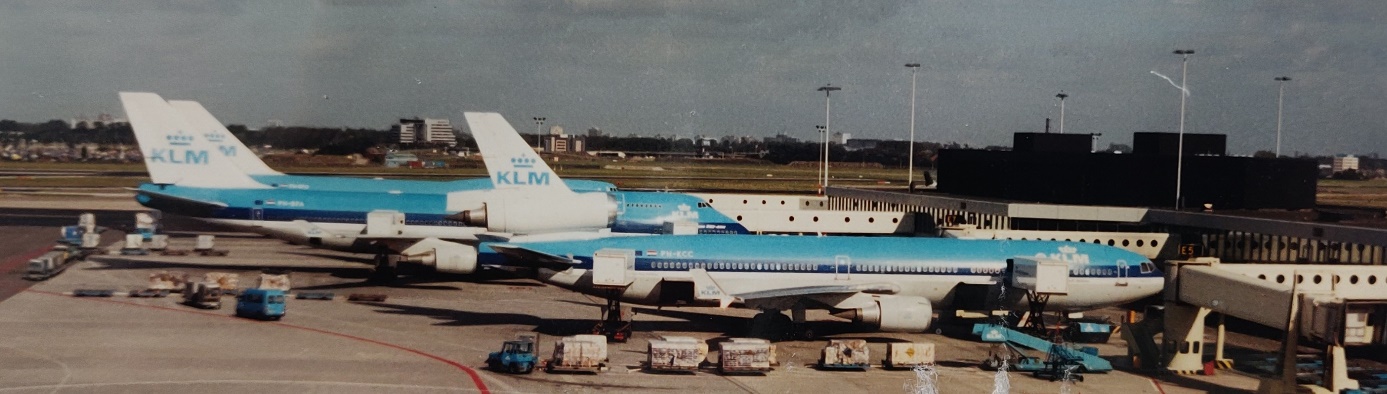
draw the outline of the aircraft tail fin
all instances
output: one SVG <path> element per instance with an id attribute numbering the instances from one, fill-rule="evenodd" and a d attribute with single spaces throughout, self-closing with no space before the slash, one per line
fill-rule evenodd
<path id="1" fill-rule="evenodd" d="M 498 113 L 466 112 L 465 116 L 473 137 L 476 141 L 495 189 L 525 189 L 572 192 L 533 149 L 521 138 L 519 133 Z"/>
<path id="2" fill-rule="evenodd" d="M 698 268 L 689 270 L 694 283 L 695 293 L 695 298 L 703 300 L 718 300 L 720 308 L 728 308 L 737 298 L 727 294 L 718 283 L 714 281 L 705 269 Z"/>
<path id="3" fill-rule="evenodd" d="M 121 101 L 138 142 L 153 183 L 193 187 L 218 188 L 264 188 L 268 187 L 251 179 L 224 156 L 212 152 L 217 149 L 182 118 L 170 104 L 157 94 L 144 92 L 120 92 Z"/>
<path id="4" fill-rule="evenodd" d="M 188 122 L 195 132 L 207 138 L 210 143 L 216 146 L 217 151 L 212 152 L 224 155 L 241 170 L 249 175 L 283 175 L 283 173 L 274 170 L 257 157 L 246 145 L 235 136 L 205 108 L 199 103 L 195 101 L 175 100 L 167 102 Z"/>

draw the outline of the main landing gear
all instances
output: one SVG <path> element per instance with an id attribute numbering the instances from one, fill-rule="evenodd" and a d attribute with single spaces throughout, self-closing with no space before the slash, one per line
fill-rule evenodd
<path id="1" fill-rule="evenodd" d="M 804 308 L 790 309 L 794 317 L 786 316 L 781 310 L 766 309 L 756 315 L 750 320 L 748 328 L 748 336 L 775 341 L 793 339 L 809 340 L 815 338 L 816 333 L 805 323 Z"/>
<path id="2" fill-rule="evenodd" d="M 378 252 L 374 259 L 375 267 L 368 280 L 370 283 L 387 284 L 394 282 L 398 276 L 396 262 L 391 259 L 391 255 L 387 252 Z"/>
<path id="3" fill-rule="evenodd" d="M 631 314 L 623 311 L 620 299 L 621 289 L 610 289 L 604 294 L 606 305 L 602 312 L 602 318 L 593 328 L 591 333 L 595 335 L 603 335 L 613 342 L 624 343 L 632 336 L 632 323 Z"/>

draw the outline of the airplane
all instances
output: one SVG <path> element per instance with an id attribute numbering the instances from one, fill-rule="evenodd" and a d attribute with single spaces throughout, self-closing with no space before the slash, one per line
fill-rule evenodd
<path id="1" fill-rule="evenodd" d="M 269 167 L 236 137 L 199 102 L 184 100 L 167 101 L 189 124 L 193 133 L 200 135 L 216 146 L 218 152 L 226 157 L 246 174 L 256 181 L 277 188 L 313 190 L 355 191 L 372 190 L 410 190 L 416 192 L 427 192 L 444 193 L 463 190 L 479 190 L 493 188 L 492 180 L 487 178 L 462 179 L 449 181 L 415 180 L 401 180 L 374 178 L 360 178 L 333 176 L 308 176 L 284 174 Z M 617 189 L 612 183 L 590 180 L 562 180 L 570 189 L 577 192 L 608 192 Z M 554 179 L 558 179 L 557 174 L 550 174 Z M 523 140 L 519 143 L 528 148 Z"/>
<path id="2" fill-rule="evenodd" d="M 531 268 L 541 282 L 587 294 L 613 297 L 613 283 L 619 288 L 616 300 L 651 306 L 738 306 L 764 311 L 753 319 L 753 324 L 791 323 L 801 327 L 808 309 L 826 310 L 834 315 L 884 331 L 922 332 L 931 326 L 933 310 L 972 310 L 1014 307 L 1028 302 L 1020 291 L 1007 292 L 1001 289 L 1020 258 L 1061 262 L 1069 267 L 1066 294 L 1049 296 L 1047 308 L 1065 311 L 1083 311 L 1132 302 L 1161 292 L 1165 281 L 1155 264 L 1141 255 L 1118 248 L 1087 243 L 1052 241 L 968 240 L 944 238 L 681 235 L 658 235 L 571 241 L 481 243 L 477 260 L 486 266 Z"/>
<path id="3" fill-rule="evenodd" d="M 415 263 L 434 267 L 439 272 L 472 273 L 478 267 L 463 256 L 475 255 L 475 247 L 461 242 L 476 242 L 480 234 L 503 239 L 580 239 L 627 233 L 647 233 L 674 224 L 692 224 L 699 233 L 746 233 L 746 229 L 696 197 L 675 193 L 613 191 L 576 193 L 562 184 L 552 170 L 523 143 L 505 143 L 507 133 L 518 142 L 519 136 L 499 114 L 467 114 L 475 136 L 487 146 L 499 146 L 489 159 L 493 188 L 440 192 L 403 189 L 332 190 L 272 187 L 242 172 L 207 136 L 186 131 L 195 129 L 167 102 L 154 93 L 121 92 L 121 98 L 144 155 L 152 182 L 136 188 L 136 200 L 146 207 L 255 232 L 291 242 L 339 250 L 375 254 L 379 279 L 391 278 L 397 263 Z"/>

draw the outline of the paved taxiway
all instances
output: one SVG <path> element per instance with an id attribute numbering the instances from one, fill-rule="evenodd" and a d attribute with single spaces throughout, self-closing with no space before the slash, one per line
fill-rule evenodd
<path id="1" fill-rule="evenodd" d="M 654 309 L 636 307 L 635 337 L 627 344 L 611 344 L 611 370 L 598 374 L 551 374 L 511 375 L 490 372 L 481 367 L 487 353 L 520 334 L 542 333 L 542 354 L 552 349 L 552 337 L 584 332 L 597 318 L 601 301 L 524 279 L 492 274 L 469 277 L 406 276 L 391 286 L 365 285 L 369 257 L 314 250 L 246 234 L 218 233 L 217 247 L 231 250 L 229 257 L 111 256 L 95 257 L 46 282 L 40 282 L 0 303 L 0 392 L 378 392 L 486 391 L 505 392 L 901 392 L 915 377 L 910 371 L 831 372 L 806 368 L 817 360 L 822 341 L 792 341 L 779 343 L 780 367 L 766 376 L 725 377 L 703 372 L 690 375 L 647 374 L 638 370 L 648 340 L 660 335 L 682 335 L 708 339 L 737 335 L 752 311 L 705 308 Z M 231 298 L 221 310 L 204 311 L 178 305 L 176 298 L 76 298 L 60 294 L 81 288 L 141 289 L 150 273 L 171 270 L 198 275 L 211 271 L 240 273 L 243 287 L 263 268 L 290 268 L 296 290 L 337 292 L 340 301 L 348 293 L 381 293 L 390 296 L 384 303 L 358 304 L 336 301 L 290 300 L 288 315 L 281 322 L 259 322 L 231 317 Z M 838 338 L 869 338 L 873 358 L 881 358 L 887 341 L 900 340 L 936 342 L 941 392 L 992 392 L 995 373 L 976 368 L 990 345 L 933 334 L 897 334 L 856 331 L 848 323 L 824 322 L 815 330 Z M 1120 372 L 1088 375 L 1074 392 L 1187 393 L 1253 388 L 1255 381 L 1226 374 L 1211 378 L 1176 376 L 1149 377 Z M 7 242 L 0 264 L 11 262 L 19 253 L 45 245 L 56 235 L 55 225 L 75 222 L 75 216 L 55 224 L 36 220 L 0 228 L 0 237 L 24 236 L 20 248 Z M 1061 385 L 1014 373 L 1009 378 L 1013 393 L 1056 393 Z M 191 248 L 193 241 L 188 222 L 166 222 L 174 248 Z M 1100 347 L 1104 355 L 1124 354 L 1120 338 Z M 0 209 L 0 214 L 61 216 L 67 214 Z M 120 211 L 100 224 L 113 225 L 130 213 Z M 836 321 L 824 313 L 811 313 L 810 319 Z"/>

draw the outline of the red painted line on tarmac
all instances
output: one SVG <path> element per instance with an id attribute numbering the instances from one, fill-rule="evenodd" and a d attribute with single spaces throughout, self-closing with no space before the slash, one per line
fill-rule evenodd
<path id="1" fill-rule="evenodd" d="M 12 269 L 21 264 L 27 263 L 27 261 L 45 253 L 50 250 L 50 246 L 45 246 L 26 252 L 0 265 L 0 273 L 10 272 Z"/>
<path id="2" fill-rule="evenodd" d="M 1151 381 L 1160 394 L 1165 394 L 1165 393 L 1159 381 L 1154 378 L 1151 378 Z"/>
<path id="3" fill-rule="evenodd" d="M 160 310 L 180 312 L 205 316 L 226 318 L 253 324 L 268 324 L 318 333 L 374 344 L 412 353 L 444 363 L 464 372 L 469 376 L 480 394 L 490 394 L 489 390 L 474 369 L 457 362 L 435 355 L 418 350 L 377 340 L 303 326 L 279 322 L 254 322 L 233 316 L 176 308 L 132 303 L 103 298 L 83 298 L 85 300 L 105 302 L 129 306 L 142 307 Z M 46 291 L 30 289 L 26 292 L 65 297 L 71 297 L 64 294 Z"/>

